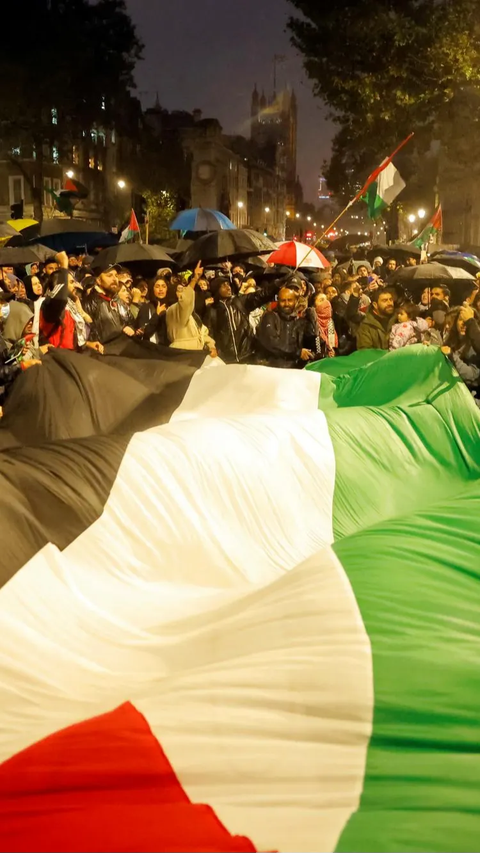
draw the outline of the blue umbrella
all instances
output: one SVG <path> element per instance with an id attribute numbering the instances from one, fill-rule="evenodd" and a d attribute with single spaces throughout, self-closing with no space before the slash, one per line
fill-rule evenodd
<path id="1" fill-rule="evenodd" d="M 227 216 L 218 211 L 209 209 L 199 208 L 181 211 L 171 225 L 170 230 L 206 232 L 225 230 L 232 230 L 236 227 Z"/>

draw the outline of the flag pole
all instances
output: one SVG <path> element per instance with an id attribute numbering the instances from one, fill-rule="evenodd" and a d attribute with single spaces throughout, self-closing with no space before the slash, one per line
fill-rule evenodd
<path id="1" fill-rule="evenodd" d="M 366 183 L 353 199 L 349 202 L 336 218 L 320 236 L 310 248 L 301 262 L 295 269 L 295 273 L 300 266 L 304 266 L 306 260 L 313 250 L 333 228 L 349 209 L 352 206 L 362 198 L 368 187 L 376 178 L 390 163 L 395 157 L 411 139 L 415 135 L 412 131 L 397 147 L 394 151 L 369 177 Z"/>

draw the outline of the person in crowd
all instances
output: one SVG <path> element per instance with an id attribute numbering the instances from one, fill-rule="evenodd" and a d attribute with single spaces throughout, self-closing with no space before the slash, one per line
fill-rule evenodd
<path id="1" fill-rule="evenodd" d="M 232 287 L 237 293 L 241 293 L 241 288 L 246 276 L 246 269 L 242 264 L 237 263 L 233 267 L 231 271 L 231 279 Z"/>
<path id="2" fill-rule="evenodd" d="M 298 295 L 296 311 L 297 317 L 305 318 L 309 305 L 309 298 L 315 293 L 313 288 L 302 274 L 298 273 L 288 282 L 290 288 L 298 290 Z"/>
<path id="3" fill-rule="evenodd" d="M 324 292 L 329 302 L 332 302 L 339 294 L 337 287 L 332 283 L 325 285 Z"/>
<path id="4" fill-rule="evenodd" d="M 262 305 L 250 312 L 249 317 L 249 322 L 253 332 L 255 333 L 266 309 L 266 305 Z M 257 291 L 257 284 L 254 278 L 249 278 L 245 280 L 241 290 L 241 295 L 246 295 Z"/>
<path id="5" fill-rule="evenodd" d="M 166 313 L 168 305 L 168 285 L 164 278 L 158 276 L 149 287 L 148 296 L 148 301 L 140 305 L 138 315 L 136 319 L 137 335 L 144 340 L 149 341 L 157 345 L 169 346 L 170 342 L 168 338 L 166 320 Z"/>
<path id="6" fill-rule="evenodd" d="M 39 263 L 33 262 L 35 263 L 28 264 L 26 265 L 25 270 L 27 276 L 38 276 L 39 272 Z"/>
<path id="7" fill-rule="evenodd" d="M 85 295 L 83 299 L 83 309 L 91 319 L 90 340 L 104 344 L 112 340 L 122 333 L 130 337 L 135 336 L 134 321 L 129 312 L 120 311 L 118 302 L 115 298 L 118 290 L 118 279 L 116 266 L 112 266 L 96 275 L 94 286 Z"/>
<path id="8" fill-rule="evenodd" d="M 362 264 L 357 267 L 356 276 L 359 283 L 363 290 L 368 286 L 368 280 L 370 273 L 370 271 L 367 266 Z"/>
<path id="9" fill-rule="evenodd" d="M 467 309 L 462 306 L 456 306 L 447 313 L 444 330 L 444 346 L 442 350 L 451 360 L 461 377 L 471 390 L 478 390 L 480 375 L 480 370 L 478 366 L 478 360 L 467 329 L 467 323 L 463 318 Z"/>
<path id="10" fill-rule="evenodd" d="M 397 268 L 397 262 L 395 258 L 391 257 L 386 260 L 386 262 L 382 268 L 380 276 L 383 281 L 388 282 L 389 278 L 396 272 Z"/>
<path id="11" fill-rule="evenodd" d="M 346 276 L 343 270 L 333 271 L 332 279 L 332 283 L 339 291 L 341 286 L 345 282 Z"/>
<path id="12" fill-rule="evenodd" d="M 307 328 L 307 321 L 303 318 L 298 316 L 297 311 L 298 292 L 287 285 L 281 288 L 278 294 L 278 306 L 276 311 L 266 311 L 258 327 L 257 334 L 257 343 L 258 363 L 281 368 L 295 368 L 302 367 L 305 363 L 314 358 L 314 353 L 304 345 L 304 341 Z"/>
<path id="13" fill-rule="evenodd" d="M 12 297 L 16 297 L 18 289 L 18 281 L 17 277 L 13 273 L 13 267 L 0 267 L 0 284 L 1 290 L 5 293 L 11 294 Z"/>
<path id="14" fill-rule="evenodd" d="M 43 265 L 41 276 L 44 283 L 51 275 L 58 270 L 59 266 L 57 261 L 52 259 L 48 259 Z"/>
<path id="15" fill-rule="evenodd" d="M 3 335 L 5 325 L 8 320 L 11 310 L 11 304 L 2 300 L 0 303 L 0 406 L 3 406 L 16 378 L 20 375 L 22 371 L 41 364 L 40 359 L 23 359 L 21 354 L 17 357 L 13 356 L 7 343 Z M 27 306 L 20 306 L 23 308 Z"/>
<path id="16" fill-rule="evenodd" d="M 326 287 L 332 284 L 332 276 L 331 272 L 327 271 L 317 272 L 309 276 L 309 281 L 313 286 L 315 290 L 315 294 L 319 293 L 324 292 Z"/>
<path id="17" fill-rule="evenodd" d="M 34 314 L 32 331 L 35 336 L 35 346 L 39 347 L 40 310 L 44 300 L 43 293 L 43 285 L 39 276 L 35 274 L 25 277 L 25 287 L 29 306 Z"/>
<path id="18" fill-rule="evenodd" d="M 333 319 L 332 306 L 325 293 L 319 293 L 315 295 L 313 308 L 309 309 L 307 317 L 309 324 L 305 340 L 307 344 L 307 348 L 313 352 L 315 360 L 334 357 L 337 353 L 338 345 L 338 338 Z"/>
<path id="19" fill-rule="evenodd" d="M 28 303 L 28 298 L 24 281 L 19 279 L 18 283 L 16 295 L 16 300 L 18 301 Z"/>
<path id="20" fill-rule="evenodd" d="M 21 302 L 16 301 L 10 303 L 10 310 L 8 318 L 5 323 L 2 335 L 10 348 L 10 357 L 12 360 L 25 361 L 38 359 L 39 355 L 38 345 L 35 345 L 35 341 L 33 331 L 33 313 L 29 306 Z"/>
<path id="21" fill-rule="evenodd" d="M 40 307 L 39 330 L 40 345 L 48 345 L 56 348 L 72 350 L 81 350 L 87 347 L 102 353 L 104 348 L 100 342 L 87 340 L 88 331 L 87 324 L 92 322 L 91 316 L 86 312 L 79 299 L 77 293 L 78 283 L 69 271 L 68 264 L 68 258 L 65 252 L 60 252 L 57 256 L 59 268 L 48 280 L 45 290 L 45 297 Z"/>
<path id="22" fill-rule="evenodd" d="M 211 306 L 213 306 L 214 300 L 209 288 L 210 288 L 209 280 L 203 275 L 198 281 L 195 288 L 195 313 L 204 321 L 205 318 Z"/>
<path id="23" fill-rule="evenodd" d="M 171 347 L 179 349 L 196 350 L 207 350 L 212 357 L 217 357 L 215 342 L 210 335 L 207 327 L 195 312 L 195 288 L 203 273 L 203 267 L 199 261 L 193 275 L 189 277 L 187 285 L 178 282 L 176 288 L 176 302 L 168 307 L 166 311 L 166 323 L 168 339 Z"/>
<path id="24" fill-rule="evenodd" d="M 393 350 L 416 344 L 422 343 L 424 339 L 424 335 L 429 331 L 429 325 L 426 319 L 419 317 L 419 307 L 412 302 L 406 302 L 396 311 L 396 318 L 397 322 L 393 326 L 390 334 L 389 349 Z"/>
<path id="25" fill-rule="evenodd" d="M 147 303 L 149 299 L 149 285 L 146 279 L 141 276 L 137 276 L 134 280 L 130 291 L 131 295 L 130 312 L 135 321 L 137 320 L 141 306 Z"/>
<path id="26" fill-rule="evenodd" d="M 363 321 L 358 328 L 357 337 L 357 349 L 377 349 L 388 350 L 391 332 L 396 320 L 395 313 L 395 304 L 392 292 L 386 288 L 377 291 L 373 296 L 373 301 Z"/>
<path id="27" fill-rule="evenodd" d="M 349 355 L 356 349 L 356 339 L 358 328 L 363 321 L 369 302 L 364 307 L 363 303 L 365 300 L 360 286 L 355 276 L 350 276 L 341 284 L 339 295 L 332 300 L 333 319 L 338 337 L 338 355 Z"/>
<path id="28" fill-rule="evenodd" d="M 373 263 L 373 272 L 376 273 L 381 279 L 384 261 L 382 257 L 378 256 L 374 258 Z"/>
<path id="29" fill-rule="evenodd" d="M 417 266 L 418 262 L 418 258 L 412 255 L 407 255 L 405 259 L 405 265 L 406 267 L 410 267 Z"/>
<path id="30" fill-rule="evenodd" d="M 426 313 L 432 316 L 435 322 L 436 328 L 443 332 L 447 313 L 449 311 L 450 303 L 450 291 L 447 286 L 434 284 L 430 289 L 431 304 Z"/>
<path id="31" fill-rule="evenodd" d="M 133 286 L 133 276 L 127 268 L 121 267 L 117 267 L 117 275 L 118 287 L 120 289 L 122 285 L 129 289 Z"/>
<path id="32" fill-rule="evenodd" d="M 71 252 L 68 255 L 68 266 L 70 270 L 74 275 L 81 265 L 77 253 Z"/>
<path id="33" fill-rule="evenodd" d="M 227 363 L 247 363 L 253 361 L 255 351 L 253 330 L 249 321 L 249 315 L 258 308 L 271 302 L 278 292 L 279 282 L 275 280 L 269 282 L 255 291 L 244 295 L 233 295 L 229 277 L 220 275 L 211 281 L 210 287 L 214 300 L 214 305 L 210 310 L 207 324 L 215 340 L 219 355 Z"/>

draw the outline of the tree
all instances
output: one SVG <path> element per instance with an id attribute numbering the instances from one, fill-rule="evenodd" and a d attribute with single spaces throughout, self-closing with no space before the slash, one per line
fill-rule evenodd
<path id="1" fill-rule="evenodd" d="M 359 177 L 410 132 L 415 131 L 416 156 L 429 149 L 433 138 L 447 130 L 449 107 L 466 87 L 478 88 L 480 84 L 480 49 L 478 39 L 480 28 L 480 10 L 477 0 L 332 0 L 288 0 L 303 16 L 289 19 L 293 43 L 303 56 L 306 72 L 313 82 L 315 92 L 332 109 L 331 117 L 341 127 L 334 141 L 333 154 L 327 177 L 335 191 L 347 187 L 353 175 Z M 408 160 L 411 150 L 404 155 Z"/>
<path id="2" fill-rule="evenodd" d="M 0 78 L 2 82 L 2 96 L 0 100 L 0 142 L 4 156 L 16 163 L 33 191 L 35 218 L 42 219 L 43 170 L 45 161 L 52 158 L 52 151 L 59 160 L 95 126 L 108 127 L 114 125 L 116 105 L 127 89 L 134 86 L 133 71 L 142 51 L 133 23 L 127 13 L 124 0 L 97 0 L 96 4 L 84 0 L 19 0 L 9 6 L 8 27 L 3 28 L 4 43 L 0 55 Z"/>

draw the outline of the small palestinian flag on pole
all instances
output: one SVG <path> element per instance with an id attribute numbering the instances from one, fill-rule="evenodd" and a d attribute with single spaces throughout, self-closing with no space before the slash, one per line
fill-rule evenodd
<path id="1" fill-rule="evenodd" d="M 141 238 L 140 229 L 136 215 L 134 210 L 132 208 L 129 224 L 122 232 L 119 242 L 131 242 L 135 241 L 137 235 L 141 243 Z"/>
<path id="2" fill-rule="evenodd" d="M 414 246 L 420 249 L 424 246 L 426 246 L 437 238 L 438 234 L 442 232 L 443 228 L 443 223 L 442 208 L 440 204 L 432 218 L 422 231 L 416 236 L 414 240 L 410 242 L 410 245 Z"/>
<path id="3" fill-rule="evenodd" d="M 388 206 L 390 206 L 406 185 L 397 169 L 393 164 L 393 159 L 396 155 L 407 143 L 412 138 L 413 132 L 403 141 L 393 153 L 382 162 L 378 168 L 374 170 L 368 178 L 364 186 L 357 195 L 354 201 L 362 199 L 368 204 L 368 215 L 373 220 L 377 219 Z"/>

